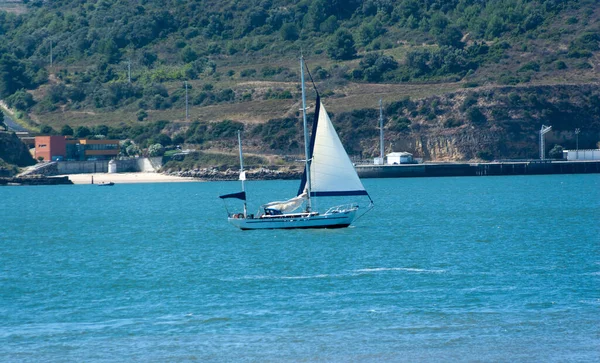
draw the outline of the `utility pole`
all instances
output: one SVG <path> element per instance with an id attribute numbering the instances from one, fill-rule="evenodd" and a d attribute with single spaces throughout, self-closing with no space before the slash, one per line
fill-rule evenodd
<path id="1" fill-rule="evenodd" d="M 541 160 L 545 160 L 545 147 L 544 143 L 545 141 L 545 137 L 544 135 L 551 130 L 551 128 L 553 127 L 549 126 L 542 125 L 540 131 L 540 158 Z"/>
<path id="2" fill-rule="evenodd" d="M 185 115 L 186 121 L 189 120 L 189 115 L 188 98 L 188 84 L 186 80 L 185 82 L 185 103 L 186 113 Z"/>
<path id="3" fill-rule="evenodd" d="M 383 123 L 384 123 L 383 117 L 382 104 L 382 100 L 381 98 L 379 102 L 380 110 L 380 117 L 379 121 L 380 135 L 380 165 L 384 165 L 384 127 Z"/>
<path id="4" fill-rule="evenodd" d="M 576 128 L 575 130 L 576 140 L 576 160 L 578 160 L 578 148 L 579 150 L 578 141 L 578 136 L 580 132 L 580 128 Z"/>

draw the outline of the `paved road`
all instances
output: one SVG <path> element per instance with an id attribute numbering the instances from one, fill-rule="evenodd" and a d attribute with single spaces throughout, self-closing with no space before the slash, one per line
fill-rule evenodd
<path id="1" fill-rule="evenodd" d="M 9 131 L 24 132 L 30 131 L 17 124 L 5 111 L 4 113 L 4 121 L 8 127 Z"/>

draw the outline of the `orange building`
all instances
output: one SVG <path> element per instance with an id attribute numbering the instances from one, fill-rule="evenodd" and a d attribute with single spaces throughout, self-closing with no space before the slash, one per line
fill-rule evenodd
<path id="1" fill-rule="evenodd" d="M 64 136 L 35 136 L 35 158 L 39 160 L 40 158 L 45 161 L 58 160 L 64 159 L 66 156 L 66 140 Z"/>
<path id="2" fill-rule="evenodd" d="M 119 153 L 119 140 L 100 140 L 78 139 L 68 139 L 64 136 L 37 136 L 35 139 L 35 158 L 43 157 L 44 161 L 57 160 L 105 160 L 115 158 Z"/>

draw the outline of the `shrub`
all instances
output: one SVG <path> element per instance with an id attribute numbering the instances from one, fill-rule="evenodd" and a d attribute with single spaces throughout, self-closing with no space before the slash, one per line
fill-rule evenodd
<path id="1" fill-rule="evenodd" d="M 331 38 L 327 48 L 327 52 L 332 59 L 339 60 L 348 60 L 353 58 L 356 54 L 355 42 L 353 37 L 351 33 L 347 30 L 343 29 L 338 29 L 334 35 Z"/>
<path id="2" fill-rule="evenodd" d="M 257 72 L 256 69 L 245 69 L 240 72 L 240 76 L 243 78 L 254 76 Z"/>
<path id="3" fill-rule="evenodd" d="M 532 71 L 537 72 L 540 70 L 540 66 L 538 62 L 532 61 L 531 61 L 519 68 L 518 72 Z"/>
<path id="4" fill-rule="evenodd" d="M 555 145 L 549 152 L 548 156 L 552 159 L 562 159 L 563 157 L 563 147 L 559 145 Z"/>
<path id="5" fill-rule="evenodd" d="M 165 150 L 163 146 L 161 144 L 157 143 L 152 145 L 148 148 L 148 153 L 150 157 L 164 156 Z"/>
<path id="6" fill-rule="evenodd" d="M 555 68 L 558 70 L 562 70 L 567 68 L 567 66 L 565 62 L 563 61 L 556 61 L 555 64 Z"/>
<path id="7" fill-rule="evenodd" d="M 141 109 L 136 113 L 136 116 L 138 121 L 142 121 L 148 117 L 148 115 L 146 111 Z"/>
<path id="8" fill-rule="evenodd" d="M 410 127 L 411 121 L 407 118 L 405 117 L 402 117 L 392 120 L 387 128 L 391 131 L 400 132 L 404 132 L 409 130 L 409 125 Z"/>
<path id="9" fill-rule="evenodd" d="M 477 151 L 477 157 L 483 160 L 490 161 L 494 159 L 494 157 L 492 153 L 489 151 L 487 150 Z"/>
<path id="10" fill-rule="evenodd" d="M 66 136 L 72 136 L 74 133 L 73 129 L 68 125 L 64 125 L 61 129 L 61 135 Z"/>
<path id="11" fill-rule="evenodd" d="M 457 120 L 451 117 L 446 120 L 443 122 L 444 127 L 449 128 L 459 127 L 459 126 L 463 125 L 463 122 L 461 120 Z"/>
<path id="12" fill-rule="evenodd" d="M 466 116 L 468 120 L 472 123 L 477 124 L 481 124 L 486 122 L 487 120 L 486 116 L 481 112 L 479 108 L 475 107 L 470 107 L 466 112 Z"/>
<path id="13" fill-rule="evenodd" d="M 291 23 L 287 23 L 282 26 L 280 30 L 280 34 L 281 38 L 285 41 L 294 41 L 298 39 L 299 37 L 299 32 L 298 28 L 295 24 Z"/>
<path id="14" fill-rule="evenodd" d="M 47 125 L 42 125 L 40 128 L 40 133 L 46 135 L 52 135 L 56 133 L 56 132 L 51 126 Z"/>

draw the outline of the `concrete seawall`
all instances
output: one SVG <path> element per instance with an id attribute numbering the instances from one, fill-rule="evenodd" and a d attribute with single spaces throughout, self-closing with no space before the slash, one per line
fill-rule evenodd
<path id="1" fill-rule="evenodd" d="M 44 175 L 49 176 L 53 175 L 78 174 L 107 173 L 109 160 L 101 160 L 93 161 L 55 161 L 38 164 L 21 175 Z M 139 172 L 157 172 L 162 165 L 162 157 L 154 157 L 152 158 L 136 158 L 115 160 L 117 173 Z"/>
<path id="2" fill-rule="evenodd" d="M 484 163 L 457 163 L 390 165 L 357 165 L 356 170 L 361 178 L 389 178 L 412 177 L 469 176 L 504 175 L 526 175 L 600 173 L 600 161 L 526 161 L 524 162 L 506 162 Z"/>

